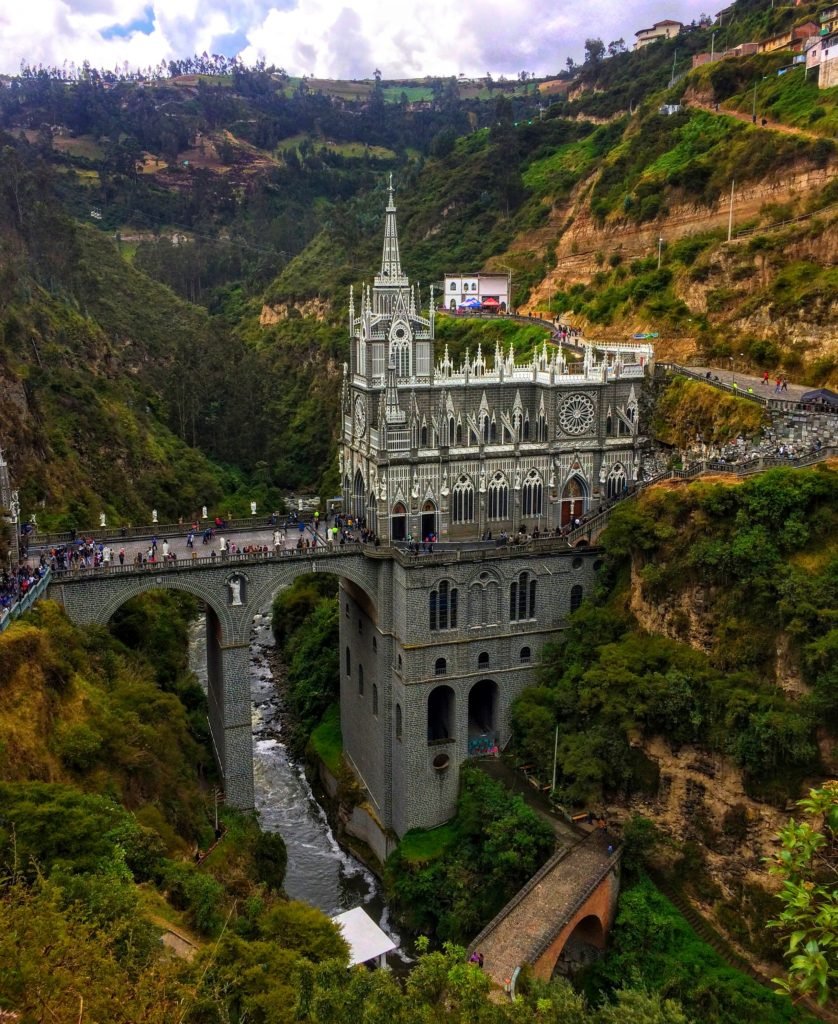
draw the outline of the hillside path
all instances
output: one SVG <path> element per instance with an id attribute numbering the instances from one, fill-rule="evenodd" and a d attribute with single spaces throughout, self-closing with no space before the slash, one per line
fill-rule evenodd
<path id="1" fill-rule="evenodd" d="M 755 393 L 765 398 L 776 398 L 793 402 L 800 401 L 802 395 L 814 389 L 800 384 L 787 383 L 787 389 L 775 395 L 776 378 L 778 374 L 770 375 L 768 385 L 763 384 L 762 376 L 756 376 L 718 367 L 706 366 L 688 366 L 689 370 L 702 376 L 709 372 L 713 377 L 717 376 L 722 384 L 732 385 L 735 381 L 739 389 L 746 391 L 749 386 L 753 388 Z"/>
<path id="2" fill-rule="evenodd" d="M 815 141 L 825 138 L 825 136 L 794 126 L 767 119 L 765 126 L 760 125 L 763 115 L 759 115 L 755 126 L 751 114 L 721 107 L 717 110 L 713 104 L 705 103 L 691 99 L 689 103 L 689 108 L 698 108 L 715 115 L 730 117 L 758 128 L 794 135 Z"/>

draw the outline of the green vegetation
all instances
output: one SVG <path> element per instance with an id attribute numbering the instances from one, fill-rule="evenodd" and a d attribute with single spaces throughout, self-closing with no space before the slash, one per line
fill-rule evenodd
<path id="1" fill-rule="evenodd" d="M 795 1008 L 789 1000 L 778 997 L 747 976 L 729 967 L 713 949 L 697 937 L 674 907 L 648 880 L 644 879 L 622 891 L 609 951 L 590 970 L 585 979 L 587 992 L 608 992 L 620 988 L 630 977 L 634 986 L 677 1000 L 688 1018 L 706 1024 L 738 1024 L 745 1019 L 766 1024 L 814 1020 L 809 1015 Z"/>
<path id="2" fill-rule="evenodd" d="M 437 936 L 441 940 L 465 941 L 477 934 L 552 853 L 555 841 L 552 829 L 517 796 L 513 796 L 475 767 L 463 765 L 460 772 L 460 791 L 456 817 L 450 825 L 425 833 L 410 833 L 385 864 L 385 882 L 392 906 L 412 929 Z"/>
<path id="3" fill-rule="evenodd" d="M 656 438 L 666 444 L 686 449 L 699 436 L 708 445 L 723 445 L 739 436 L 752 437 L 758 435 L 766 420 L 763 408 L 750 400 L 723 393 L 711 386 L 685 377 L 676 377 L 656 400 L 653 427 Z"/>
<path id="4" fill-rule="evenodd" d="M 732 178 L 754 180 L 799 161 L 817 165 L 821 160 L 819 144 L 803 138 L 767 133 L 705 111 L 686 109 L 671 116 L 650 112 L 626 130 L 622 141 L 603 162 L 603 170 L 592 191 L 591 211 L 599 221 L 625 217 L 636 222 L 653 220 L 666 211 L 668 196 L 712 206 L 728 188 Z"/>
<path id="5" fill-rule="evenodd" d="M 807 798 L 798 802 L 808 821 L 791 821 L 780 831 L 781 851 L 769 859 L 771 873 L 782 879 L 783 887 L 778 895 L 783 907 L 782 913 L 771 925 L 780 929 L 787 938 L 788 979 L 776 979 L 781 990 L 795 996 L 813 996 L 822 1006 L 828 1002 L 838 981 L 838 929 L 835 924 L 838 895 L 835 884 L 838 867 L 838 783 L 832 780 L 819 789 L 811 789 Z"/>
<path id="6" fill-rule="evenodd" d="M 339 661 L 337 579 L 320 574 L 301 578 L 275 597 L 272 612 L 273 628 L 281 655 L 287 666 L 286 691 L 292 721 L 289 747 L 301 755 L 319 723 L 317 744 L 323 744 L 327 766 L 339 766 L 341 745 L 339 718 L 336 702 L 339 697 L 340 666 Z"/>
<path id="7" fill-rule="evenodd" d="M 438 359 L 442 358 L 443 346 L 447 346 L 451 360 L 457 367 L 463 359 L 468 348 L 472 360 L 476 356 L 478 345 L 482 346 L 483 357 L 493 362 L 496 346 L 499 341 L 504 357 L 508 356 L 511 346 L 514 351 L 516 362 L 521 363 L 531 359 L 533 354 L 540 355 L 543 344 L 547 342 L 549 354 L 552 343 L 548 329 L 533 325 L 522 324 L 499 315 L 491 318 L 461 318 L 447 315 L 437 318 L 436 336 L 439 347 Z"/>
<path id="8" fill-rule="evenodd" d="M 662 735 L 673 745 L 695 744 L 731 757 L 741 769 L 750 792 L 780 802 L 795 794 L 803 777 L 819 766 L 815 727 L 836 722 L 834 672 L 828 653 L 834 644 L 831 614 L 838 592 L 838 565 L 829 544 L 836 522 L 837 473 L 826 468 L 810 471 L 776 470 L 737 484 L 697 483 L 675 489 L 658 487 L 616 510 L 604 538 L 614 591 L 576 613 L 570 628 L 544 655 L 540 685 L 524 693 L 514 707 L 514 724 L 520 755 L 546 769 L 552 762 L 554 728 L 559 727 L 559 798 L 583 805 L 599 802 L 609 792 L 657 791 L 657 773 L 631 742 L 633 735 Z M 667 622 L 674 639 L 645 633 L 618 607 L 624 602 L 629 560 L 639 597 L 652 608 L 671 609 Z M 775 684 L 776 636 L 782 632 L 790 639 L 811 694 L 792 702 Z M 712 625 L 707 651 L 694 649 L 685 642 L 696 626 L 678 604 L 678 596 L 699 588 L 704 596 L 705 616 Z"/>
<path id="9" fill-rule="evenodd" d="M 331 704 L 325 712 L 320 722 L 311 733 L 310 742 L 315 753 L 323 762 L 332 775 L 337 778 L 342 772 L 342 756 L 343 746 L 340 723 L 340 712 L 339 705 Z"/>
<path id="10" fill-rule="evenodd" d="M 46 779 L 71 784 L 90 792 L 106 792 L 155 826 L 158 822 L 166 840 L 174 842 L 170 827 L 187 840 L 200 840 L 207 828 L 203 795 L 195 779 L 196 770 L 212 776 L 212 760 L 202 743 L 205 733 L 205 703 L 201 691 L 177 664 L 168 664 L 157 680 L 153 663 L 138 658 L 98 629 L 75 630 L 56 606 L 42 600 L 27 618 L 0 635 L 0 688 L 4 694 L 0 752 L 0 780 L 15 781 Z M 176 602 L 166 601 L 160 593 L 144 603 L 147 646 L 158 631 L 161 638 L 175 637 L 185 649 L 185 624 Z"/>
<path id="11" fill-rule="evenodd" d="M 835 89 L 818 89 L 818 72 L 806 72 L 805 66 L 799 65 L 790 68 L 789 51 L 776 53 L 758 54 L 742 59 L 730 59 L 711 65 L 704 65 L 690 75 L 688 82 L 699 90 L 711 92 L 714 100 L 723 102 L 724 107 L 751 116 L 755 106 L 757 117 L 790 125 L 833 141 L 838 127 L 838 107 Z M 785 67 L 782 75 L 776 73 Z"/>

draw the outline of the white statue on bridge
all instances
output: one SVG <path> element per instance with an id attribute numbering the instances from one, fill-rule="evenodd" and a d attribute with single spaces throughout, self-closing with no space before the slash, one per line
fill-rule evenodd
<path id="1" fill-rule="evenodd" d="M 250 507 L 251 515 L 255 517 L 257 510 L 257 505 L 256 501 L 252 501 L 250 503 Z"/>
<path id="2" fill-rule="evenodd" d="M 202 507 L 202 512 L 201 516 L 204 521 L 208 518 L 208 513 L 207 506 L 205 505 L 203 506 Z"/>
<path id="3" fill-rule="evenodd" d="M 100 512 L 99 517 L 100 528 L 105 528 L 107 524 L 106 523 L 106 515 L 104 512 Z"/>
<path id="4" fill-rule="evenodd" d="M 236 576 L 230 579 L 228 583 L 231 594 L 231 606 L 242 606 L 241 593 L 241 578 Z"/>
<path id="5" fill-rule="evenodd" d="M 153 509 L 152 512 L 152 524 L 157 524 L 158 522 L 158 513 L 157 509 Z"/>

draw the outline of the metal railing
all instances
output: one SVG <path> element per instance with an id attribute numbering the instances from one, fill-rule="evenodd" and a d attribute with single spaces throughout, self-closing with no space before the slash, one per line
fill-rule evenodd
<path id="1" fill-rule="evenodd" d="M 706 375 L 688 367 L 672 362 L 657 362 L 656 367 L 663 376 L 674 374 L 685 376 L 699 381 L 738 397 L 761 404 L 770 411 L 779 411 L 838 415 L 838 411 L 815 403 L 803 403 L 795 399 L 774 397 L 773 393 L 768 395 L 750 392 L 742 388 Z"/>
<path id="2" fill-rule="evenodd" d="M 113 563 L 93 567 L 79 566 L 57 570 L 52 573 L 52 583 L 82 581 L 101 576 L 147 575 L 242 564 L 271 563 L 282 562 L 289 563 L 366 555 L 370 555 L 370 545 L 352 543 L 341 546 L 337 545 L 331 549 L 326 546 L 306 549 L 283 549 L 278 555 L 274 550 L 251 552 L 229 552 L 219 555 L 183 558 L 171 558 L 158 561 L 148 561 L 140 565 L 133 561 L 123 564 Z"/>
<path id="3" fill-rule="evenodd" d="M 157 524 L 138 527 L 87 527 L 72 531 L 48 532 L 36 532 L 28 536 L 29 543 L 39 547 L 64 545 L 84 538 L 93 537 L 104 542 L 117 543 L 134 540 L 157 538 L 184 537 L 193 532 L 191 523 Z M 313 512 L 299 512 L 295 520 L 283 515 L 277 519 L 276 527 L 269 522 L 269 518 L 263 515 L 251 516 L 225 520 L 223 527 L 216 527 L 214 520 L 201 520 L 195 533 L 199 537 L 208 527 L 217 533 L 234 534 L 255 530 L 269 531 L 277 527 L 289 529 L 295 528 L 300 521 L 308 523 L 313 521 Z"/>
<path id="4" fill-rule="evenodd" d="M 44 575 L 8 608 L 0 611 L 0 632 L 5 631 L 12 622 L 32 607 L 39 598 L 43 596 L 51 581 L 51 570 L 47 569 Z"/>

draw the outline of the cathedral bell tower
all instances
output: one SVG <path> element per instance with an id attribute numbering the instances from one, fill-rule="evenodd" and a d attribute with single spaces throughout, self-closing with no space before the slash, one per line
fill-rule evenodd
<path id="1" fill-rule="evenodd" d="M 411 447 L 405 422 L 406 390 L 432 384 L 434 320 L 432 307 L 426 317 L 420 316 L 417 289 L 412 287 L 401 265 L 392 174 L 388 185 L 381 264 L 371 286 L 363 284 L 357 316 L 354 289 L 350 293 L 349 323 L 350 335 L 350 362 L 347 375 L 348 399 L 345 407 L 341 469 L 345 510 L 354 517 L 366 519 L 369 528 L 383 533 L 391 500 L 386 467 Z"/>

